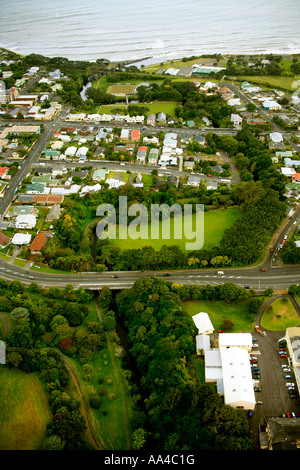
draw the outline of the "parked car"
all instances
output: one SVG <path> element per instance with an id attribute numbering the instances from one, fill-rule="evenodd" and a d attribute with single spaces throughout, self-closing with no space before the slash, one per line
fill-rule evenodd
<path id="1" fill-rule="evenodd" d="M 257 392 L 261 392 L 261 388 L 257 387 L 254 387 L 254 391 Z"/>
<path id="2" fill-rule="evenodd" d="M 252 339 L 253 342 L 257 342 L 258 340 L 258 338 L 254 337 Z"/>
<path id="3" fill-rule="evenodd" d="M 286 358 L 286 353 L 283 353 L 281 354 L 280 355 L 281 358 Z"/>
<path id="4" fill-rule="evenodd" d="M 291 413 L 289 412 L 287 412 L 286 415 L 287 418 L 290 418 L 291 417 Z"/>
<path id="5" fill-rule="evenodd" d="M 265 268 L 261 268 L 260 271 L 262 272 L 266 272 L 268 270 Z"/>
<path id="6" fill-rule="evenodd" d="M 286 352 L 286 348 L 279 348 L 279 351 L 283 352 L 282 351 Z"/>
<path id="7" fill-rule="evenodd" d="M 251 417 L 252 417 L 253 413 L 251 410 L 248 410 L 248 416 Z"/>
<path id="8" fill-rule="evenodd" d="M 283 368 L 283 372 L 287 373 L 292 371 L 288 368 Z"/>
<path id="9" fill-rule="evenodd" d="M 295 412 L 292 411 L 291 413 L 292 417 L 296 417 L 296 416 Z"/>
<path id="10" fill-rule="evenodd" d="M 251 359 L 250 362 L 252 364 L 256 364 L 258 361 L 254 359 Z"/>
<path id="11" fill-rule="evenodd" d="M 286 386 L 289 387 L 295 387 L 295 384 L 293 383 L 288 383 L 290 382 L 286 383 Z"/>
<path id="12" fill-rule="evenodd" d="M 259 373 L 255 373 L 257 374 L 252 374 L 252 378 L 255 379 L 260 379 L 261 377 Z"/>
<path id="13" fill-rule="evenodd" d="M 283 377 L 286 379 L 291 379 L 292 377 L 292 376 L 288 374 Z"/>
<path id="14" fill-rule="evenodd" d="M 297 397 L 297 395 L 295 394 L 291 394 L 290 393 L 289 398 L 294 399 L 298 398 Z"/>
<path id="15" fill-rule="evenodd" d="M 251 347 L 258 348 L 259 346 L 259 345 L 255 343 L 251 345 L 253 346 Z"/>
<path id="16" fill-rule="evenodd" d="M 256 404 L 258 405 L 262 405 L 264 403 L 261 401 L 257 401 Z"/>
<path id="17" fill-rule="evenodd" d="M 252 371 L 259 371 L 259 367 L 255 366 L 251 366 Z"/>
<path id="18" fill-rule="evenodd" d="M 282 369 L 287 368 L 288 368 L 288 365 L 281 365 Z"/>

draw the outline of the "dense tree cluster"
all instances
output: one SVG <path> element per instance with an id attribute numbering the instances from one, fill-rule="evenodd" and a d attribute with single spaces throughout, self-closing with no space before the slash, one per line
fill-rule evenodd
<path id="1" fill-rule="evenodd" d="M 88 311 L 86 303 L 92 300 L 93 294 L 82 289 L 75 291 L 70 284 L 64 289 L 51 288 L 44 290 L 39 289 L 37 285 L 33 284 L 27 289 L 17 281 L 8 283 L 0 278 L 0 288 L 1 310 L 9 313 L 13 327 L 6 340 L 6 362 L 8 367 L 21 369 L 26 372 L 37 372 L 40 378 L 46 385 L 52 418 L 47 427 L 43 448 L 49 450 L 70 449 L 83 449 L 91 447 L 84 441 L 84 434 L 86 427 L 85 421 L 79 410 L 81 404 L 69 394 L 68 389 L 70 376 L 59 351 L 67 356 L 77 357 L 83 362 L 91 360 L 96 352 L 103 347 L 105 339 L 103 324 L 88 321 L 86 327 L 83 326 Z"/>

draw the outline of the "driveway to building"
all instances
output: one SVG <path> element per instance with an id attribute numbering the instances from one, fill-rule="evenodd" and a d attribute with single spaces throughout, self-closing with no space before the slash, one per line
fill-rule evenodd
<path id="1" fill-rule="evenodd" d="M 266 417 L 280 417 L 284 413 L 294 411 L 296 416 L 300 416 L 300 406 L 295 404 L 300 399 L 290 399 L 289 396 L 286 382 L 296 382 L 292 379 L 288 380 L 284 378 L 284 373 L 281 366 L 285 364 L 289 364 L 287 354 L 287 359 L 281 358 L 278 352 L 278 340 L 285 336 L 285 331 L 271 331 L 260 328 L 266 332 L 266 336 L 262 336 L 254 330 L 251 335 L 257 339 L 258 348 L 252 350 L 251 356 L 257 357 L 261 377 L 257 386 L 261 387 L 261 392 L 255 392 L 257 401 L 262 401 L 263 405 L 256 405 L 253 416 L 249 418 L 249 423 L 251 438 L 255 448 L 259 449 L 259 422 Z M 260 321 L 263 314 L 270 304 L 280 297 L 285 297 L 290 298 L 300 319 L 300 310 L 291 295 L 277 295 L 267 300 L 262 307 L 256 319 L 255 325 L 260 325 Z"/>

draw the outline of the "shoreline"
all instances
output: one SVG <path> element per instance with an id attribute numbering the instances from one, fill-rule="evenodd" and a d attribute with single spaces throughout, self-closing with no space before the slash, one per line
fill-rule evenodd
<path id="1" fill-rule="evenodd" d="M 173 61 L 179 61 L 186 57 L 194 57 L 198 60 L 202 57 L 204 58 L 213 57 L 217 54 L 224 56 L 234 56 L 257 57 L 271 54 L 276 55 L 289 56 L 300 55 L 300 48 L 296 50 L 288 48 L 281 50 L 277 49 L 272 50 L 268 49 L 256 51 L 248 52 L 231 51 L 225 52 L 215 50 L 211 52 L 207 52 L 201 51 L 197 52 L 187 51 L 178 51 L 178 54 L 176 53 L 165 52 L 158 55 L 147 55 L 143 57 L 125 58 L 102 57 L 99 53 L 96 58 L 89 59 L 82 57 L 73 58 L 65 54 L 59 56 L 63 57 L 71 61 L 86 61 L 94 64 L 98 58 L 109 60 L 110 63 L 115 64 L 121 63 L 127 65 L 134 65 L 138 67 L 142 65 L 156 65 L 160 63 L 167 63 Z M 53 58 L 58 56 L 55 54 L 49 54 L 32 51 L 28 53 L 26 53 L 19 51 L 15 47 L 9 48 L 0 43 L 0 49 L 12 52 L 21 56 L 25 56 L 33 54 L 41 55 L 48 58 Z"/>

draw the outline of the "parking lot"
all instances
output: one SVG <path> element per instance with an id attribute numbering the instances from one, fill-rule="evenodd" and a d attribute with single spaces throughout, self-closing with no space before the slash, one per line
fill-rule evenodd
<path id="1" fill-rule="evenodd" d="M 261 418 L 268 417 L 281 417 L 285 414 L 294 412 L 296 416 L 300 416 L 299 397 L 296 384 L 292 370 L 289 366 L 288 355 L 288 351 L 285 357 L 280 357 L 279 350 L 278 340 L 283 337 L 285 332 L 277 332 L 267 331 L 265 337 L 256 332 L 251 335 L 258 340 L 253 342 L 259 346 L 252 349 L 250 356 L 257 358 L 257 363 L 251 365 L 258 367 L 260 377 L 255 384 L 261 391 L 255 392 L 256 400 L 262 402 L 262 404 L 257 404 L 251 418 L 249 416 L 249 423 L 251 438 L 255 448 L 259 448 L 259 425 Z M 296 398 L 290 398 L 287 383 L 294 383 L 296 390 Z M 284 372 L 282 365 L 286 365 L 292 372 Z M 285 378 L 285 375 L 291 375 L 291 378 Z"/>

